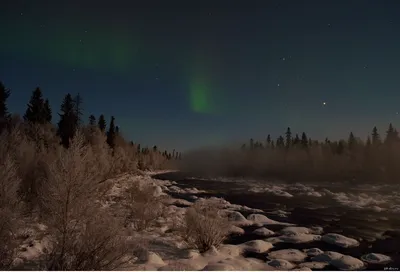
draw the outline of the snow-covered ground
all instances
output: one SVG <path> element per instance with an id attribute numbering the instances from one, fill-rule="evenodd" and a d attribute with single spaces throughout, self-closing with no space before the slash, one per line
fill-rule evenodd
<path id="1" fill-rule="evenodd" d="M 221 198 L 212 198 L 220 207 L 231 223 L 231 233 L 235 235 L 241 235 L 245 233 L 244 228 L 252 226 L 257 228 L 252 232 L 260 238 L 239 244 L 225 244 L 217 248 L 213 248 L 202 254 L 195 250 L 188 248 L 181 237 L 173 230 L 183 219 L 188 206 L 192 205 L 191 201 L 169 197 L 164 200 L 165 212 L 157 221 L 156 226 L 144 232 L 138 233 L 126 232 L 126 239 L 139 239 L 146 247 L 130 266 L 128 270 L 282 270 L 305 270 L 320 269 L 329 266 L 344 270 L 356 270 L 365 268 L 369 264 L 386 263 L 390 262 L 390 257 L 372 251 L 359 259 L 342 253 L 322 250 L 318 248 L 306 248 L 302 250 L 291 248 L 291 245 L 305 244 L 317 241 L 333 244 L 340 248 L 359 247 L 359 241 L 336 233 L 325 233 L 321 227 L 308 228 L 274 220 L 261 210 L 254 207 L 247 207 L 231 203 Z M 165 180 L 157 180 L 150 176 L 160 172 L 151 172 L 136 176 L 126 175 L 113 180 L 113 186 L 110 192 L 102 202 L 104 209 L 110 209 L 118 207 L 118 202 L 124 189 L 130 184 L 135 182 L 154 186 L 154 195 L 167 195 L 171 193 L 176 193 L 190 197 L 194 201 L 202 201 L 203 198 L 194 195 L 206 192 L 195 188 L 180 188 L 176 182 Z M 336 193 L 299 184 L 293 185 L 261 185 L 257 182 L 258 186 L 251 187 L 252 192 L 268 192 L 285 198 L 300 195 L 306 195 L 312 197 L 330 196 L 344 205 L 353 205 L 357 202 L 359 207 L 383 207 L 384 203 L 388 204 L 389 198 L 371 200 L 365 192 L 358 195 L 343 193 Z M 48 245 L 47 228 L 39 222 L 35 222 L 18 231 L 18 236 L 21 242 L 14 263 L 18 265 L 37 259 L 45 250 Z M 248 257 L 247 253 L 266 254 L 266 258 L 262 260 L 258 258 Z M 276 250 L 275 245 L 281 242 L 285 242 L 288 248 Z M 276 210 L 273 214 L 280 214 L 284 218 L 288 212 Z M 273 225 L 274 231 L 270 230 Z"/>

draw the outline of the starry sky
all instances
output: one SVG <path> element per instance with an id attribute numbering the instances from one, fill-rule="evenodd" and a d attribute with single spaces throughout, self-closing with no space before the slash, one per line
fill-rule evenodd
<path id="1" fill-rule="evenodd" d="M 375 124 L 382 133 L 391 121 L 396 126 L 400 126 L 400 15 L 400 0 L 343 0 L 243 1 L 233 0 L 196 1 L 156 0 L 142 1 L 64 0 L 54 1 L 2 0 L 0 12 L 0 79 L 12 92 L 9 102 L 10 111 L 23 113 L 32 91 L 38 85 L 50 101 L 54 113 L 58 111 L 62 98 L 66 93 L 81 94 L 84 100 L 85 120 L 89 114 L 113 116 L 127 139 L 147 145 L 157 145 L 163 148 L 186 150 L 196 147 L 240 142 L 252 138 L 264 140 L 269 133 L 276 139 L 289 125 L 294 133 L 304 131 L 314 139 L 323 139 L 327 136 L 333 139 L 344 138 L 351 131 L 364 139 Z"/>

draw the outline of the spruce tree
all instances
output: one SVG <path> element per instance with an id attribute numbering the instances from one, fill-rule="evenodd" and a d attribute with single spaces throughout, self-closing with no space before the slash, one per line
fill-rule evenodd
<path id="1" fill-rule="evenodd" d="M 304 148 L 308 148 L 309 142 L 307 137 L 305 133 L 305 132 L 302 133 L 301 142 L 301 146 Z"/>
<path id="2" fill-rule="evenodd" d="M 90 115 L 89 118 L 89 125 L 93 127 L 96 126 L 96 119 L 94 115 Z"/>
<path id="3" fill-rule="evenodd" d="M 103 114 L 102 113 L 99 117 L 98 125 L 100 130 L 103 132 L 105 132 L 106 128 L 106 123 L 105 118 Z"/>
<path id="4" fill-rule="evenodd" d="M 279 148 L 281 148 L 285 146 L 284 140 L 285 139 L 281 136 L 280 135 L 276 141 L 276 146 Z"/>
<path id="5" fill-rule="evenodd" d="M 254 140 L 252 137 L 250 140 L 250 150 L 253 150 L 254 148 Z"/>
<path id="6" fill-rule="evenodd" d="M 392 124 L 390 122 L 387 132 L 385 140 L 385 143 L 390 145 L 397 141 L 397 137 L 398 139 L 398 134 L 396 130 L 394 128 Z"/>
<path id="7" fill-rule="evenodd" d="M 107 142 L 111 148 L 114 148 L 115 146 L 115 119 L 113 115 L 111 118 L 110 126 L 109 124 L 109 129 L 107 133 Z"/>
<path id="8" fill-rule="evenodd" d="M 348 146 L 349 150 L 353 150 L 354 149 L 356 144 L 356 140 L 354 134 L 351 132 L 350 132 L 348 140 Z"/>
<path id="9" fill-rule="evenodd" d="M 292 140 L 291 135 L 292 135 L 290 127 L 288 127 L 286 133 L 285 132 L 286 138 L 286 147 L 289 148 L 292 142 Z"/>
<path id="10" fill-rule="evenodd" d="M 50 106 L 49 101 L 50 100 L 46 99 L 44 104 L 44 108 L 45 118 L 46 122 L 51 123 L 52 119 L 52 111 Z"/>
<path id="11" fill-rule="evenodd" d="M 271 145 L 271 137 L 269 133 L 266 140 L 266 146 L 268 149 Z"/>
<path id="12" fill-rule="evenodd" d="M 61 107 L 61 114 L 59 114 L 60 118 L 60 120 L 58 124 L 58 129 L 57 134 L 60 136 L 61 140 L 61 144 L 66 148 L 70 147 L 69 146 L 70 140 L 73 138 L 77 128 L 77 117 L 76 115 L 74 101 L 71 95 L 71 94 L 68 93 L 64 98 Z"/>
<path id="13" fill-rule="evenodd" d="M 45 102 L 43 98 L 42 93 L 39 87 L 37 87 L 33 92 L 29 102 L 27 106 L 29 106 L 28 107 L 24 116 L 24 120 L 33 123 L 44 124 L 46 123 L 48 118 L 48 114 L 45 108 Z"/>
<path id="14" fill-rule="evenodd" d="M 153 152 L 157 152 L 157 150 L 158 150 L 156 145 L 154 145 L 153 148 Z"/>
<path id="15" fill-rule="evenodd" d="M 10 118 L 10 114 L 8 113 L 7 102 L 8 97 L 9 99 L 10 94 L 10 90 L 5 87 L 1 81 L 0 84 L 0 135 L 7 126 L 8 122 Z"/>
<path id="16" fill-rule="evenodd" d="M 378 133 L 378 129 L 377 131 L 376 125 L 373 129 L 372 134 L 372 145 L 376 146 L 379 145 L 380 141 L 380 135 Z"/>

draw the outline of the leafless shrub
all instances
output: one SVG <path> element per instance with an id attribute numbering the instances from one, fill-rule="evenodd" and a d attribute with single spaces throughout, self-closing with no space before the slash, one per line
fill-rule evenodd
<path id="1" fill-rule="evenodd" d="M 218 247 L 226 238 L 228 234 L 230 225 L 227 218 L 221 215 L 218 208 L 214 205 L 214 201 L 198 201 L 186 211 L 184 224 L 181 231 L 183 237 L 190 247 L 197 248 L 200 252 L 204 252 L 208 250 L 213 246 Z"/>
<path id="2" fill-rule="evenodd" d="M 54 247 L 47 259 L 46 268 L 50 270 L 103 270 L 118 269 L 125 259 L 127 248 L 117 235 L 118 227 L 112 223 L 111 218 L 102 212 L 100 216 L 100 209 L 96 203 L 98 185 L 101 177 L 97 170 L 96 158 L 93 154 L 90 146 L 84 144 L 84 139 L 81 133 L 77 133 L 68 149 L 59 150 L 56 160 L 47 166 L 47 175 L 40 189 L 40 199 L 41 211 L 46 219 L 54 234 Z"/>
<path id="3" fill-rule="evenodd" d="M 119 270 L 126 267 L 133 258 L 130 245 L 122 236 L 119 236 L 119 222 L 105 214 L 97 210 L 97 214 L 91 217 L 85 218 L 84 223 L 81 227 L 70 231 L 66 240 L 60 239 L 61 237 L 55 241 L 55 245 L 51 252 L 47 255 L 45 268 L 49 270 Z"/>
<path id="4" fill-rule="evenodd" d="M 159 196 L 155 196 L 154 187 L 147 185 L 140 186 L 140 183 L 133 183 L 127 189 L 125 193 L 125 207 L 127 211 L 127 215 L 126 217 L 127 223 L 131 223 L 136 231 L 141 231 L 146 229 L 153 225 L 158 218 L 163 214 L 164 207 Z"/>
<path id="5" fill-rule="evenodd" d="M 0 270 L 8 269 L 11 265 L 15 245 L 13 237 L 13 231 L 16 227 L 17 223 L 16 216 L 16 210 L 19 203 L 17 191 L 19 186 L 20 180 L 17 175 L 17 169 L 13 159 L 9 154 L 10 150 L 6 149 L 2 138 L 0 141 Z"/>

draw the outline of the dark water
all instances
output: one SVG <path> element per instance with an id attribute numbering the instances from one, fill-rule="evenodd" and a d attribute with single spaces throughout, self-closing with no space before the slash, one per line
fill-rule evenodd
<path id="1" fill-rule="evenodd" d="M 289 244 L 281 243 L 275 244 L 275 250 L 289 248 L 304 249 L 317 247 L 325 251 L 329 250 L 338 252 L 358 258 L 367 253 L 381 253 L 389 256 L 394 260 L 390 264 L 382 265 L 368 265 L 367 270 L 383 270 L 385 266 L 400 268 L 400 219 L 398 215 L 388 212 L 382 212 L 366 211 L 340 205 L 328 197 L 321 197 L 297 196 L 290 198 L 278 196 L 268 193 L 253 193 L 248 191 L 250 185 L 242 181 L 238 182 L 224 182 L 185 178 L 191 176 L 181 173 L 169 173 L 155 176 L 154 178 L 176 181 L 181 188 L 189 188 L 194 187 L 209 192 L 196 195 L 200 197 L 221 197 L 232 203 L 246 206 L 263 210 L 269 218 L 283 222 L 287 222 L 306 227 L 318 226 L 323 227 L 325 233 L 332 232 L 340 234 L 359 240 L 360 246 L 352 248 L 343 248 L 320 241 L 302 244 Z M 230 237 L 227 242 L 231 244 L 237 244 L 262 237 L 252 234 L 254 227 L 247 227 L 244 235 Z M 267 213 L 278 210 L 290 211 L 286 218 Z M 259 259 L 267 260 L 267 254 L 252 254 Z M 282 226 L 268 226 L 270 230 L 278 231 Z M 176 194 L 175 197 L 185 198 L 185 195 Z M 340 187 L 336 187 L 337 192 L 344 189 Z M 332 270 L 332 267 L 327 267 L 323 270 Z M 194 201 L 188 198 L 189 201 Z"/>

